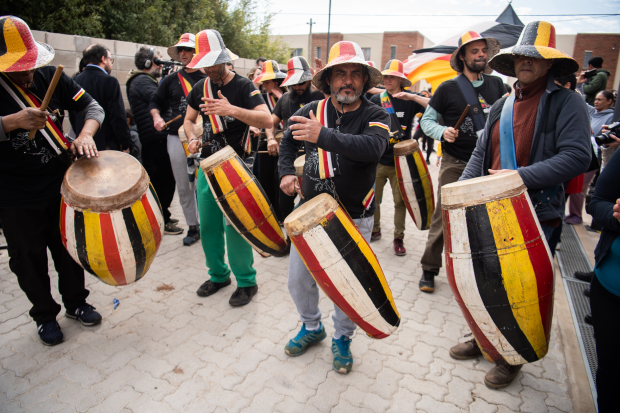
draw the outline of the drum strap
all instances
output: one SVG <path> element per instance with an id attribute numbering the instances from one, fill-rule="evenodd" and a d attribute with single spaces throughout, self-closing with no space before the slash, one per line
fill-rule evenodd
<path id="1" fill-rule="evenodd" d="M 275 96 L 271 93 L 266 93 L 267 97 L 265 100 L 266 100 L 269 107 L 271 113 L 273 113 L 275 109 L 275 107 L 277 103 L 275 99 Z M 279 125 L 281 129 L 284 129 L 282 120 Z"/>
<path id="2" fill-rule="evenodd" d="M 211 124 L 213 133 L 218 134 L 223 132 L 227 129 L 225 124 L 219 115 L 209 115 L 208 117 Z M 209 77 L 207 77 L 204 82 L 203 93 L 204 97 L 208 98 L 217 99 L 218 97 L 213 93 L 212 89 L 212 85 Z"/>
<path id="3" fill-rule="evenodd" d="M 470 105 L 470 113 L 472 116 L 478 137 L 482 135 L 486 122 L 480 102 L 471 82 L 465 75 L 461 74 L 454 78 L 467 104 Z"/>
<path id="4" fill-rule="evenodd" d="M 182 89 L 186 98 L 193 87 L 191 83 L 181 74 L 181 71 L 178 71 L 177 73 L 180 83 Z"/>
<path id="5" fill-rule="evenodd" d="M 340 174 L 339 166 L 334 155 L 330 152 L 317 147 L 318 151 L 319 171 L 320 179 L 322 180 L 330 178 Z M 317 119 L 321 124 L 329 129 L 327 112 L 328 104 L 328 99 L 325 99 L 319 102 L 316 112 Z"/>

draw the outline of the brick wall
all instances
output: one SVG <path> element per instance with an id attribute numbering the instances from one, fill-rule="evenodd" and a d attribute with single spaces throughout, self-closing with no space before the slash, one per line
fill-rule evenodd
<path id="1" fill-rule="evenodd" d="M 396 54 L 395 58 L 402 61 L 410 57 L 413 50 L 423 48 L 424 40 L 424 36 L 417 31 L 410 32 L 385 32 L 383 38 L 382 56 L 380 66 L 381 71 L 390 59 L 391 61 L 391 47 L 396 45 Z M 420 85 L 418 81 L 411 89 L 413 91 L 420 91 Z"/>
<path id="2" fill-rule="evenodd" d="M 592 51 L 592 57 L 597 56 L 601 56 L 604 60 L 603 67 L 611 72 L 607 85 L 607 89 L 613 89 L 618 62 L 620 47 L 620 34 L 576 34 L 575 44 L 573 58 L 579 63 L 580 67 L 583 65 L 585 50 Z"/>
<path id="3" fill-rule="evenodd" d="M 326 49 L 327 45 L 327 33 L 312 33 L 312 52 L 309 63 L 312 66 L 314 66 L 314 60 L 316 57 L 316 48 L 321 46 L 321 58 L 324 64 L 327 63 L 327 59 L 329 51 L 334 44 L 338 42 L 343 40 L 343 33 L 330 33 L 329 43 L 329 48 Z"/>

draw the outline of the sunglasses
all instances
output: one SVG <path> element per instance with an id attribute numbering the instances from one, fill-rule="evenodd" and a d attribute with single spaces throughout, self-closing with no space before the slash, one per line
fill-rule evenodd
<path id="1" fill-rule="evenodd" d="M 177 47 L 178 52 L 184 51 L 187 52 L 194 52 L 194 48 L 186 47 Z"/>

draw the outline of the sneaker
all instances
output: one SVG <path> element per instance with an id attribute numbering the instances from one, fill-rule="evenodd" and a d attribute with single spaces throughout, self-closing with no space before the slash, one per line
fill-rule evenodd
<path id="1" fill-rule="evenodd" d="M 200 229 L 199 225 L 194 225 L 196 226 L 190 226 L 186 237 L 183 238 L 183 245 L 186 246 L 190 246 L 197 242 L 200 238 Z"/>
<path id="2" fill-rule="evenodd" d="M 595 274 L 594 271 L 589 272 L 585 272 L 577 271 L 574 273 L 574 277 L 582 281 L 586 282 L 591 283 L 593 279 Z"/>
<path id="3" fill-rule="evenodd" d="M 566 218 L 565 217 L 564 221 L 566 224 L 573 225 L 577 225 L 582 223 L 583 222 L 581 217 L 575 216 L 570 216 Z"/>
<path id="4" fill-rule="evenodd" d="M 429 271 L 423 270 L 423 274 L 419 282 L 419 287 L 421 291 L 425 292 L 430 293 L 434 292 L 434 279 L 437 274 L 433 272 Z"/>
<path id="5" fill-rule="evenodd" d="M 464 360 L 474 358 L 483 355 L 475 339 L 473 337 L 472 339 L 463 343 L 460 343 L 450 348 L 449 353 L 452 358 L 459 360 Z"/>
<path id="6" fill-rule="evenodd" d="M 371 237 L 370 242 L 380 240 L 382 236 L 380 229 L 379 231 L 373 232 L 371 233 Z"/>
<path id="7" fill-rule="evenodd" d="M 507 387 L 515 379 L 522 367 L 522 365 L 515 366 L 509 365 L 496 365 L 487 373 L 484 380 L 487 387 L 494 389 L 499 389 Z"/>
<path id="8" fill-rule="evenodd" d="M 403 256 L 406 255 L 406 248 L 405 250 L 403 239 L 397 238 L 393 240 L 394 246 L 394 251 L 395 255 L 399 256 Z"/>
<path id="9" fill-rule="evenodd" d="M 212 282 L 211 280 L 208 280 L 201 285 L 196 292 L 198 296 L 207 297 L 216 293 L 220 289 L 230 285 L 231 281 L 229 277 L 225 282 L 219 283 Z"/>
<path id="10" fill-rule="evenodd" d="M 47 322 L 38 325 L 38 332 L 41 341 L 44 345 L 49 346 L 53 346 L 59 344 L 63 341 L 63 333 L 62 333 L 59 325 L 56 320 L 51 321 Z"/>
<path id="11" fill-rule="evenodd" d="M 174 224 L 176 224 L 180 221 L 178 219 L 170 218 L 169 221 L 170 222 Z"/>
<path id="12" fill-rule="evenodd" d="M 243 306 L 249 303 L 254 295 L 256 295 L 258 289 L 257 285 L 249 287 L 238 287 L 230 298 L 229 303 L 232 306 Z"/>
<path id="13" fill-rule="evenodd" d="M 164 234 L 171 235 L 177 235 L 183 233 L 184 231 L 182 228 L 178 227 L 173 223 L 171 221 L 166 224 L 165 225 L 164 230 Z"/>
<path id="14" fill-rule="evenodd" d="M 309 347 L 325 339 L 326 335 L 325 328 L 321 322 L 318 330 L 307 330 L 303 322 L 301 329 L 294 339 L 289 340 L 289 341 L 285 347 L 285 353 L 290 356 L 294 357 L 299 356 L 305 353 Z"/>
<path id="15" fill-rule="evenodd" d="M 350 347 L 351 340 L 348 336 L 343 336 L 337 340 L 332 338 L 332 351 L 334 355 L 333 367 L 335 371 L 342 374 L 348 374 L 351 370 L 353 361 L 351 352 Z"/>
<path id="16" fill-rule="evenodd" d="M 92 306 L 86 303 L 83 303 L 76 308 L 73 312 L 69 311 L 65 313 L 66 317 L 80 321 L 83 325 L 88 326 L 92 326 L 96 325 L 100 323 L 102 319 L 101 315 L 95 311 L 95 307 Z"/>

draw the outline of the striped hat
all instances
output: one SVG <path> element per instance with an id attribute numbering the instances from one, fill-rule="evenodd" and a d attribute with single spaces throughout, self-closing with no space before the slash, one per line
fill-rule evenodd
<path id="1" fill-rule="evenodd" d="M 305 58 L 301 56 L 297 56 L 290 59 L 287 64 L 287 76 L 283 82 L 281 86 L 291 86 L 302 83 L 312 80 L 312 73 L 308 64 Z"/>
<path id="2" fill-rule="evenodd" d="M 556 49 L 556 40 L 555 29 L 553 25 L 544 21 L 535 21 L 528 24 L 524 29 L 516 45 L 509 51 L 500 53 L 493 57 L 489 62 L 490 67 L 500 73 L 507 76 L 516 77 L 513 58 L 515 56 L 527 56 L 535 58 L 549 60 L 553 58 L 554 62 L 550 70 L 556 78 L 580 71 L 578 62 L 560 50 Z"/>
<path id="3" fill-rule="evenodd" d="M 269 80 L 282 79 L 286 78 L 286 74 L 283 73 L 279 68 L 277 61 L 273 60 L 268 60 L 263 63 L 261 70 L 261 74 L 253 79 L 253 83 L 258 83 L 263 82 Z"/>
<path id="4" fill-rule="evenodd" d="M 1 32 L 0 37 L 0 72 L 18 72 L 32 70 L 46 65 L 54 58 L 55 54 L 54 50 L 50 45 L 35 41 L 27 24 L 20 18 L 13 16 L 0 16 L 0 23 Z"/>
<path id="5" fill-rule="evenodd" d="M 207 29 L 198 33 L 195 39 L 196 53 L 191 61 L 187 66 L 187 68 L 194 69 L 205 68 L 233 61 L 239 58 L 239 57 L 226 48 L 219 32 L 211 29 Z"/>
<path id="6" fill-rule="evenodd" d="M 332 67 L 343 64 L 359 64 L 367 67 L 370 77 L 368 84 L 368 88 L 372 88 L 381 82 L 382 78 L 381 72 L 366 61 L 361 47 L 356 43 L 348 41 L 340 41 L 332 46 L 329 53 L 328 62 L 325 66 L 314 75 L 313 79 L 313 83 L 316 88 L 321 91 L 327 86 L 323 78 L 325 71 Z"/>
<path id="7" fill-rule="evenodd" d="M 367 61 L 368 65 L 373 66 L 371 67 L 376 67 L 375 62 L 373 61 Z"/>
<path id="8" fill-rule="evenodd" d="M 191 33 L 184 33 L 176 44 L 168 48 L 168 54 L 172 59 L 176 61 L 180 61 L 180 58 L 177 47 L 186 47 L 195 49 L 195 35 Z"/>
<path id="9" fill-rule="evenodd" d="M 452 54 L 450 61 L 451 68 L 457 72 L 463 72 L 463 65 L 458 56 L 462 47 L 469 43 L 485 39 L 487 47 L 487 61 L 500 52 L 501 44 L 498 40 L 490 37 L 482 37 L 479 33 L 472 31 L 467 31 L 458 39 L 458 47 Z M 490 74 L 492 71 L 487 64 L 485 72 Z"/>
<path id="10" fill-rule="evenodd" d="M 412 85 L 411 81 L 405 76 L 404 72 L 403 63 L 396 59 L 388 61 L 383 72 L 381 72 L 383 76 L 394 76 L 402 78 L 401 83 L 401 87 L 408 87 Z"/>

